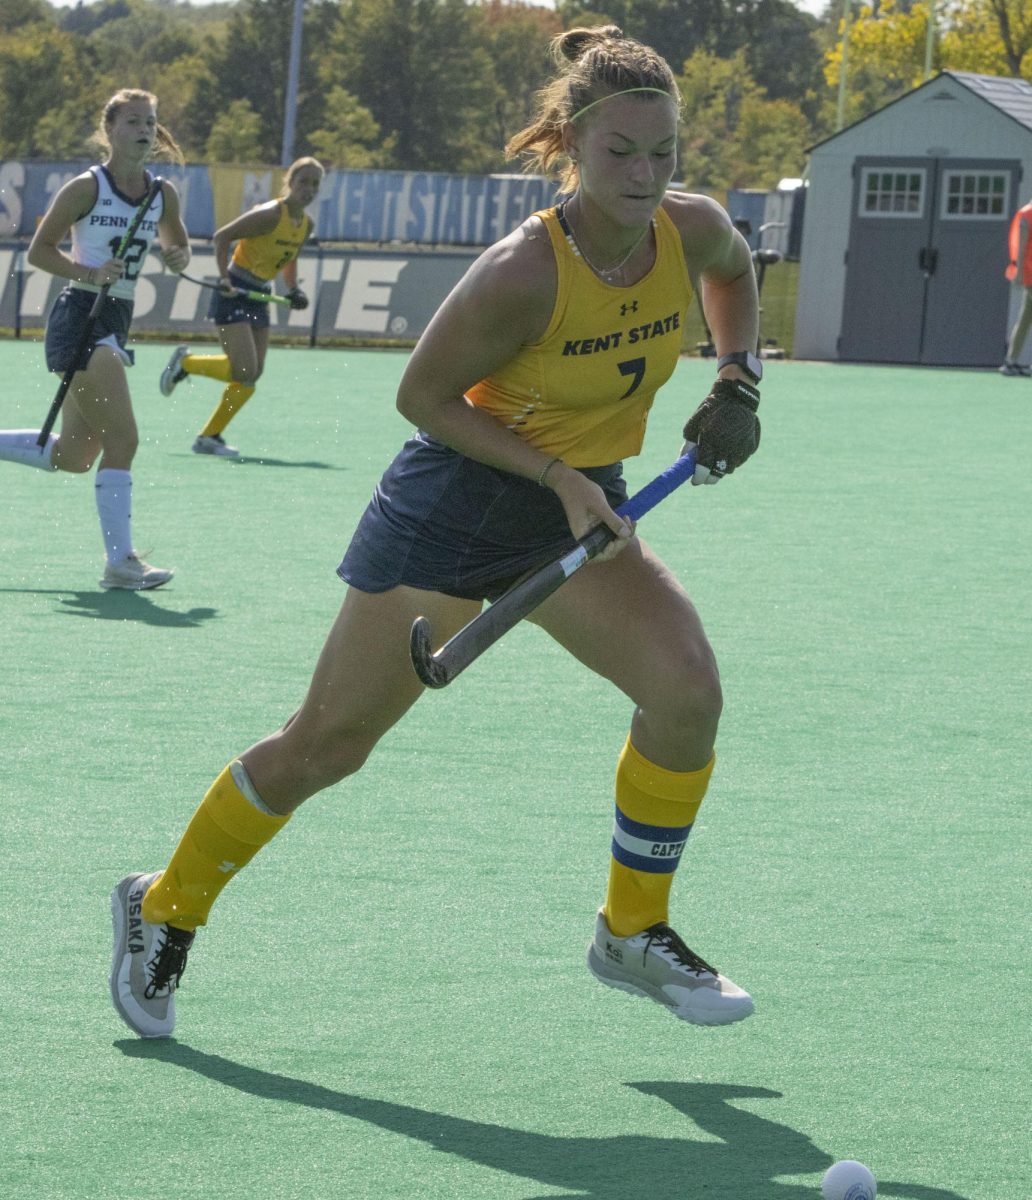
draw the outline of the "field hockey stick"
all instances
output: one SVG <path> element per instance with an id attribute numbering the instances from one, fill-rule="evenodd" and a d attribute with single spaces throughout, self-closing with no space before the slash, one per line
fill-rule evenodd
<path id="1" fill-rule="evenodd" d="M 290 308 L 291 302 L 287 296 L 280 296 L 274 293 L 233 287 L 231 292 L 236 296 L 254 301 L 275 303 Z M 224 296 L 225 292 L 218 283 L 210 283 L 181 272 L 180 277 L 201 287 L 219 291 Z"/>
<path id="2" fill-rule="evenodd" d="M 576 571 L 600 552 L 616 536 L 607 526 L 599 525 L 579 540 L 573 549 L 562 557 L 544 565 L 508 589 L 503 595 L 458 632 L 435 654 L 432 650 L 432 631 L 428 618 L 416 617 L 410 632 L 410 652 L 413 666 L 420 679 L 428 688 L 443 688 L 508 631 L 535 609 Z M 694 447 L 614 511 L 631 520 L 639 519 L 693 475 L 695 468 Z"/>
<path id="3" fill-rule="evenodd" d="M 89 341 L 104 301 L 112 284 L 107 282 L 100 288 L 87 317 L 75 349 L 72 364 L 65 372 L 37 439 L 37 446 L 45 447 L 73 378 L 79 369 L 78 362 Z M 154 177 L 144 198 L 133 217 L 113 256 L 116 260 L 122 260 L 144 217 L 149 210 L 162 185 L 162 177 Z"/>

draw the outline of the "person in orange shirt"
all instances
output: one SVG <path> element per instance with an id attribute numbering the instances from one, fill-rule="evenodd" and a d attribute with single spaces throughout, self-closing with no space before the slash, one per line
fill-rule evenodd
<path id="1" fill-rule="evenodd" d="M 1005 360 L 998 370 L 1005 376 L 1032 376 L 1032 367 L 1017 361 L 1020 356 L 1032 325 L 1032 239 L 1030 235 L 1030 223 L 1032 219 L 1032 200 L 1015 213 L 1009 230 L 1009 261 L 1005 276 L 1012 282 L 1023 289 L 1022 307 L 1010 334 Z"/>

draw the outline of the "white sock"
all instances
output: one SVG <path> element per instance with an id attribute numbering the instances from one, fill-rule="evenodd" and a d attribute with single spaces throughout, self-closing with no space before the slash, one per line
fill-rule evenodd
<path id="1" fill-rule="evenodd" d="M 37 446 L 38 430 L 8 430 L 0 432 L 0 459 L 38 468 L 49 471 L 56 470 L 51 461 L 53 449 L 59 439 L 53 434 L 48 435 L 48 441 L 44 447 Z"/>
<path id="2" fill-rule="evenodd" d="M 112 564 L 120 563 L 133 552 L 131 529 L 131 497 L 132 485 L 131 474 L 128 470 L 104 469 L 96 473 L 95 496 L 108 562 Z"/>
<path id="3" fill-rule="evenodd" d="M 238 759 L 230 764 L 230 771 L 234 782 L 244 797 L 261 813 L 274 817 L 282 817 L 283 814 L 274 812 L 266 806 L 259 796 L 243 763 Z"/>

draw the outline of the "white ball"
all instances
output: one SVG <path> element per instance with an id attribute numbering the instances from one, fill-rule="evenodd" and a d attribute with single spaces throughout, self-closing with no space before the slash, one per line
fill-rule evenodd
<path id="1" fill-rule="evenodd" d="M 825 1174 L 822 1181 L 822 1195 L 825 1200 L 875 1200 L 877 1192 L 877 1185 L 875 1177 L 869 1169 L 861 1163 L 853 1160 L 843 1160 L 832 1165 Z"/>

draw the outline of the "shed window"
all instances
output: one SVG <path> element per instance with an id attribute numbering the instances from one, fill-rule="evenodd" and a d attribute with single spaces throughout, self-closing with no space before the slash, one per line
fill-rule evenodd
<path id="1" fill-rule="evenodd" d="M 941 217 L 945 219 L 1000 219 L 1008 216 L 1007 204 L 1008 174 L 999 172 L 945 171 Z"/>
<path id="2" fill-rule="evenodd" d="M 878 217 L 883 216 L 920 218 L 923 212 L 926 174 L 925 170 L 889 170 L 866 168 L 863 173 L 860 202 L 860 217 Z"/>

